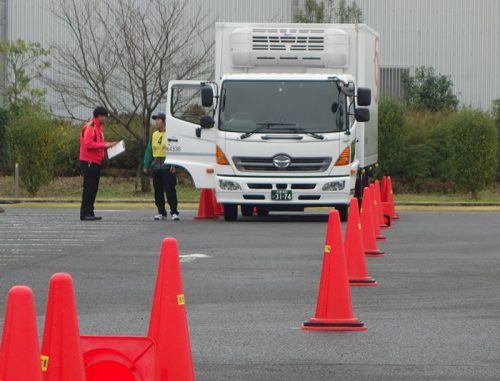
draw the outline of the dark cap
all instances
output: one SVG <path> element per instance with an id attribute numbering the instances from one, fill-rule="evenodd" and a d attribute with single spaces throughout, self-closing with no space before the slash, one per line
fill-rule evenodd
<path id="1" fill-rule="evenodd" d="M 166 118 L 166 115 L 165 114 L 161 112 L 156 112 L 158 113 L 155 113 L 152 117 L 153 120 L 160 119 L 162 119 L 164 122 Z"/>
<path id="2" fill-rule="evenodd" d="M 109 112 L 108 111 L 105 107 L 99 106 L 95 108 L 93 114 L 95 118 L 99 117 L 100 116 L 104 116 L 108 117 L 109 116 Z"/>

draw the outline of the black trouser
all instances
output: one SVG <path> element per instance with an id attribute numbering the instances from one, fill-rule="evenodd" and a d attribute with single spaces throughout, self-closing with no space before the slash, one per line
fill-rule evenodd
<path id="1" fill-rule="evenodd" d="M 155 203 L 158 209 L 158 212 L 164 216 L 168 215 L 165 208 L 165 192 L 167 197 L 167 201 L 169 205 L 171 214 L 178 214 L 178 203 L 176 191 L 176 184 L 177 182 L 175 174 L 170 172 L 170 168 L 165 169 L 153 170 L 153 183 L 155 194 Z"/>
<path id="2" fill-rule="evenodd" d="M 101 165 L 89 162 L 85 162 L 81 161 L 81 171 L 83 178 L 83 186 L 82 199 L 80 213 L 80 217 L 82 218 L 86 216 L 94 216 L 94 204 L 96 196 L 98 191 L 100 176 L 101 169 Z"/>

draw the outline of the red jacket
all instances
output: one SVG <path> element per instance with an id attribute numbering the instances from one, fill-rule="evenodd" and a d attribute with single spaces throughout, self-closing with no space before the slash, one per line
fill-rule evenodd
<path id="1" fill-rule="evenodd" d="M 83 126 L 80 136 L 80 155 L 79 157 L 80 161 L 96 163 L 97 164 L 101 164 L 104 159 L 105 155 L 106 142 L 104 139 L 102 124 L 98 119 L 95 118 Z"/>

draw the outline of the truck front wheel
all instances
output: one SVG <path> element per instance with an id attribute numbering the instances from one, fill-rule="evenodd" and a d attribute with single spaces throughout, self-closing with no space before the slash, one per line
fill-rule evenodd
<path id="1" fill-rule="evenodd" d="M 346 222 L 348 219 L 348 205 L 337 205 L 334 207 L 338 210 L 340 219 L 342 222 Z"/>
<path id="2" fill-rule="evenodd" d="M 238 217 L 238 205 L 234 204 L 223 204 L 224 213 L 224 217 L 225 221 L 236 221 Z"/>
<path id="3" fill-rule="evenodd" d="M 253 216 L 254 206 L 250 205 L 241 205 L 241 212 L 243 216 L 247 217 L 251 217 Z"/>
<path id="4" fill-rule="evenodd" d="M 269 214 L 269 208 L 263 207 L 257 207 L 257 215 L 260 217 L 267 217 Z"/>

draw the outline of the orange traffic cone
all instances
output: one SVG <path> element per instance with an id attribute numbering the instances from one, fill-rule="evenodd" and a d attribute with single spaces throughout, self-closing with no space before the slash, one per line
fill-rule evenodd
<path id="1" fill-rule="evenodd" d="M 385 199 L 386 211 L 390 216 L 392 220 L 398 220 L 400 219 L 398 215 L 396 214 L 395 209 L 394 199 L 392 185 L 392 180 L 390 176 L 388 176 L 387 181 L 387 185 L 385 195 Z"/>
<path id="2" fill-rule="evenodd" d="M 377 179 L 375 182 L 375 195 L 377 202 L 378 209 L 380 220 L 380 227 L 385 228 L 387 229 L 391 227 L 390 220 L 390 215 L 386 218 L 385 214 L 383 210 L 381 195 L 380 187 L 380 183 Z"/>
<path id="3" fill-rule="evenodd" d="M 379 211 L 379 207 L 376 196 L 376 189 L 375 184 L 371 183 L 369 187 L 370 187 L 372 204 L 372 210 L 373 224 L 376 237 L 377 240 L 385 240 L 388 238 L 381 234 L 381 230 L 380 217 L 381 211 Z"/>
<path id="4" fill-rule="evenodd" d="M 345 253 L 347 261 L 348 274 L 349 278 L 349 283 L 354 286 L 377 286 L 377 282 L 371 277 L 368 274 L 362 236 L 362 230 L 359 213 L 358 202 L 357 198 L 353 197 L 350 202 L 348 222 L 347 223 L 345 243 Z"/>
<path id="5" fill-rule="evenodd" d="M 43 377 L 45 381 L 85 381 L 85 372 L 79 332 L 78 322 L 75 298 L 72 277 L 68 274 L 58 273 L 53 275 L 50 281 L 43 339 L 41 360 L 42 364 Z"/>
<path id="6" fill-rule="evenodd" d="M 199 204 L 198 213 L 195 219 L 217 219 L 216 211 L 214 209 L 214 199 L 213 190 L 208 188 L 204 188 L 201 192 Z"/>
<path id="7" fill-rule="evenodd" d="M 161 381 L 167 380 L 188 381 L 195 380 L 185 304 L 177 241 L 173 238 L 165 238 L 162 244 L 158 273 L 151 314 L 148 336 L 156 342 L 156 362 L 155 381 Z"/>
<path id="8" fill-rule="evenodd" d="M 385 252 L 378 249 L 377 243 L 375 237 L 375 233 L 373 225 L 372 208 L 373 206 L 371 198 L 371 193 L 369 188 L 365 186 L 363 193 L 363 198 L 361 212 L 361 221 L 363 237 L 363 242 L 366 255 L 380 257 L 385 256 Z"/>
<path id="9" fill-rule="evenodd" d="M 9 381 L 42 381 L 42 374 L 40 364 L 40 353 L 37 330 L 37 326 L 33 292 L 29 287 L 23 286 L 15 286 L 9 291 L 7 302 L 3 331 L 2 343 L 0 351 L 0 380 Z"/>
<path id="10" fill-rule="evenodd" d="M 215 190 L 212 190 L 212 196 L 214 212 L 216 216 L 223 216 L 224 214 L 223 206 L 222 205 L 218 203 L 215 193 Z"/>
<path id="11" fill-rule="evenodd" d="M 383 176 L 382 178 L 381 189 L 381 200 L 382 202 L 386 202 L 387 200 L 385 199 L 386 195 L 387 183 L 387 176 Z"/>
<path id="12" fill-rule="evenodd" d="M 311 318 L 310 321 L 303 323 L 302 329 L 307 330 L 338 331 L 363 331 L 368 328 L 360 321 L 354 317 L 353 312 L 346 265 L 339 214 L 337 210 L 330 211 L 323 259 L 323 263 L 315 317 Z"/>

